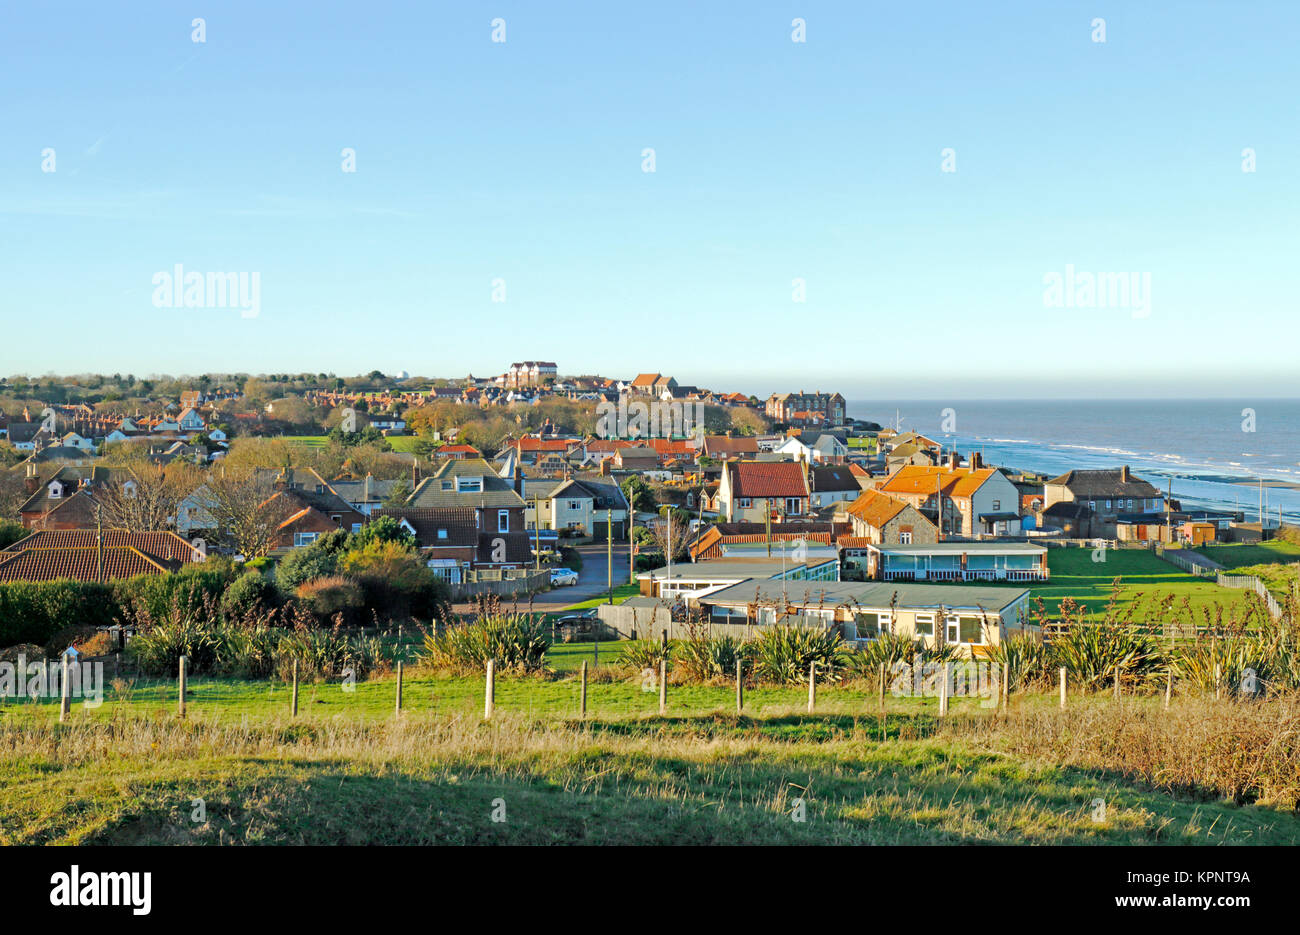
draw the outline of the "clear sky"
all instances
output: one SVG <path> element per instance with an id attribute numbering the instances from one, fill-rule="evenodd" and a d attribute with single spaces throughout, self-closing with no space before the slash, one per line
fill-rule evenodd
<path id="1" fill-rule="evenodd" d="M 100 2 L 5 5 L 0 17 L 0 373 L 300 371 L 495 375 L 516 359 L 553 359 L 567 373 L 662 371 L 685 383 L 764 394 L 777 389 L 838 388 L 849 397 L 1297 394 L 1300 147 L 1300 2 L 874 2 L 438 3 Z M 180 263 L 186 271 L 259 273 L 261 310 L 155 307 L 153 276 Z M 1150 273 L 1149 310 L 1044 307 L 1045 275 L 1066 270 Z M 193 17 L 206 18 L 206 42 L 192 42 Z M 791 42 L 793 18 L 806 20 L 806 43 Z M 493 18 L 506 19 L 505 43 L 492 42 Z M 342 172 L 343 148 L 356 150 L 355 173 Z M 1243 149 L 1256 151 L 1256 172 L 1242 172 Z M 1095 16 L 1105 18 L 1106 42 L 1093 42 Z M 954 149 L 956 172 L 942 172 L 943 149 Z M 655 149 L 655 172 L 642 172 L 644 148 Z M 55 172 L 42 172 L 43 150 L 55 150 Z M 793 301 L 793 279 L 805 280 L 806 302 Z M 505 302 L 492 302 L 496 278 L 505 281 Z"/>

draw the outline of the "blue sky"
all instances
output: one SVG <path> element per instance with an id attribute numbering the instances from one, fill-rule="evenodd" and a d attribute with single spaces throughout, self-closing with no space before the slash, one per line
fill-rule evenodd
<path id="1" fill-rule="evenodd" d="M 563 372 L 668 372 L 683 382 L 751 392 L 822 387 L 853 397 L 1297 394 L 1296 204 L 1300 188 L 1300 4 L 1292 2 L 778 3 L 200 3 L 8 5 L 0 33 L 1 372 L 407 371 L 432 375 L 497 374 L 516 359 L 555 359 Z M 155 308 L 152 277 L 181 263 L 187 271 L 259 272 L 262 308 L 255 319 L 228 308 Z M 1044 277 L 1072 265 L 1076 270 L 1151 273 L 1150 315 L 1103 308 L 1044 308 Z M 206 18 L 206 43 L 191 42 L 192 17 Z M 506 43 L 491 42 L 493 17 L 506 19 Z M 356 149 L 356 173 L 340 171 L 344 147 Z M 807 42 L 791 42 L 793 18 L 807 21 Z M 1106 43 L 1092 42 L 1093 17 L 1106 18 Z M 1256 150 L 1257 172 L 1241 172 L 1244 148 Z M 956 150 L 956 172 L 940 171 L 943 149 Z M 644 148 L 655 149 L 656 172 L 641 171 Z M 41 172 L 44 149 L 55 149 L 56 172 Z M 492 302 L 493 279 L 505 279 L 506 302 Z M 806 281 L 806 302 L 792 301 L 792 280 Z"/>

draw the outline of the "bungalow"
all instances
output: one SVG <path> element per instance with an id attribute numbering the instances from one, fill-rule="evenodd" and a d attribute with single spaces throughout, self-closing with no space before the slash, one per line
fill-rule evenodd
<path id="1" fill-rule="evenodd" d="M 928 647 L 939 643 L 955 646 L 963 656 L 981 656 L 1011 636 L 1039 632 L 1029 618 L 1029 590 L 1016 588 L 840 582 L 819 584 L 809 589 L 797 589 L 773 580 L 746 581 L 702 595 L 697 601 L 712 625 L 741 625 L 747 631 L 784 622 L 835 629 L 849 642 L 862 645 L 886 633 L 922 640 Z"/>
<path id="2" fill-rule="evenodd" d="M 190 544 L 172 532 L 135 532 L 105 530 L 101 533 L 91 530 L 36 531 L 0 552 L 0 581 L 44 581 L 67 578 L 83 582 L 99 582 L 145 574 L 158 574 L 179 569 L 183 564 L 196 559 L 194 550 Z"/>
<path id="3" fill-rule="evenodd" d="M 826 583 L 839 581 L 839 564 L 837 558 L 822 556 L 801 561 L 789 556 L 785 560 L 745 558 L 678 563 L 639 574 L 637 578 L 642 596 L 662 598 L 670 601 L 685 600 L 690 604 L 696 604 L 707 594 L 752 580 L 784 582 L 791 592 L 804 590 L 804 583 Z"/>
<path id="4" fill-rule="evenodd" d="M 877 580 L 948 581 L 996 580 L 1025 581 L 1048 579 L 1047 548 L 1022 542 L 979 542 L 938 542 L 922 545 L 871 544 L 866 546 L 868 556 L 867 577 Z"/>

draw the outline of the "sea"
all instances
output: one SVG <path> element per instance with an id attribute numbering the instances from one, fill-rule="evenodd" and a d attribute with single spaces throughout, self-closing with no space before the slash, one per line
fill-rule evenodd
<path id="1" fill-rule="evenodd" d="M 980 450 L 985 463 L 1055 476 L 1071 469 L 1110 468 L 1124 465 L 1186 506 L 1241 510 L 1247 521 L 1258 521 L 1262 499 L 1264 517 L 1271 522 L 1300 522 L 1300 399 L 980 400 L 848 400 L 849 416 L 924 434 L 965 455 Z"/>

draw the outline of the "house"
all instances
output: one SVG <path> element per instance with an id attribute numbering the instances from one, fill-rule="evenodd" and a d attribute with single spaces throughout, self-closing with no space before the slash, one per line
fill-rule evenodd
<path id="1" fill-rule="evenodd" d="M 0 552 L 0 581 L 45 581 L 65 578 L 83 582 L 99 582 L 145 574 L 158 574 L 179 569 L 184 563 L 200 559 L 191 545 L 172 532 L 134 532 L 107 530 L 98 533 L 94 530 L 53 530 L 35 532 Z"/>
<path id="2" fill-rule="evenodd" d="M 618 484 L 606 480 L 569 478 L 554 484 L 543 499 L 538 499 L 537 508 L 540 512 L 540 524 L 542 529 L 579 531 L 599 541 L 604 540 L 611 535 L 607 521 L 612 527 L 612 536 L 621 541 L 627 534 L 628 503 Z"/>
<path id="3" fill-rule="evenodd" d="M 811 507 L 815 509 L 838 503 L 856 499 L 863 490 L 856 477 L 847 465 L 833 465 L 831 466 L 810 466 L 808 470 Z"/>
<path id="4" fill-rule="evenodd" d="M 522 476 L 508 480 L 497 475 L 484 459 L 448 460 L 439 466 L 434 473 L 421 480 L 403 505 L 402 509 L 436 509 L 454 508 L 475 510 L 476 525 L 480 532 L 497 535 L 525 531 L 525 503 L 521 494 Z"/>
<path id="5" fill-rule="evenodd" d="M 851 535 L 841 537 L 838 542 L 846 577 L 868 577 L 871 563 L 870 546 L 882 544 L 930 544 L 938 541 L 937 527 L 927 517 L 909 503 L 875 490 L 865 490 L 848 506 L 847 513 L 852 529 Z"/>
<path id="6" fill-rule="evenodd" d="M 446 458 L 459 460 L 482 458 L 481 452 L 473 446 L 466 444 L 455 445 L 451 444 L 443 444 L 432 452 L 435 458 Z"/>
<path id="7" fill-rule="evenodd" d="M 1091 536 L 1115 538 L 1117 518 L 1123 514 L 1160 513 L 1165 509 L 1165 501 L 1159 491 L 1148 482 L 1132 475 L 1128 465 L 1114 469 L 1092 470 L 1072 470 L 1045 482 L 1043 495 L 1044 513 L 1048 513 L 1057 503 L 1084 503 L 1092 513 Z"/>
<path id="8" fill-rule="evenodd" d="M 94 488 L 108 483 L 115 473 L 111 470 L 103 467 L 68 465 L 58 468 L 46 480 L 41 480 L 36 463 L 29 462 L 24 483 L 28 498 L 18 508 L 20 523 L 27 529 L 69 530 L 94 528 L 95 522 L 94 500 L 89 494 Z"/>
<path id="9" fill-rule="evenodd" d="M 367 473 L 364 478 L 358 479 L 348 476 L 337 478 L 327 482 L 327 487 L 357 511 L 368 516 L 384 505 L 389 498 L 403 489 L 409 489 L 408 481 L 401 479 L 380 480 Z"/>
<path id="10" fill-rule="evenodd" d="M 9 422 L 7 437 L 9 441 L 16 450 L 23 451 L 34 451 L 37 446 L 37 436 L 42 432 L 42 424 L 38 422 Z"/>
<path id="11" fill-rule="evenodd" d="M 797 393 L 774 394 L 766 401 L 764 409 L 766 415 L 776 421 L 789 424 L 810 422 L 812 414 L 818 416 L 823 423 L 830 425 L 842 425 L 846 418 L 846 404 L 843 396 L 838 393 L 823 393 L 819 391 L 811 394 L 801 391 Z"/>
<path id="12" fill-rule="evenodd" d="M 880 491 L 907 502 L 936 522 L 940 536 L 1015 535 L 1020 533 L 1019 491 L 1001 471 L 983 467 L 981 456 L 973 453 L 969 467 L 959 466 L 954 452 L 946 466 L 911 465 L 901 468 L 877 486 Z"/>
<path id="13" fill-rule="evenodd" d="M 938 542 L 921 545 L 870 544 L 866 546 L 868 561 L 866 573 L 869 578 L 887 581 L 958 581 L 991 580 L 1028 581 L 1048 579 L 1047 549 L 1042 546 L 1018 542 L 983 542 Z"/>
<path id="14" fill-rule="evenodd" d="M 794 462 L 764 462 L 743 460 L 725 463 L 722 470 L 718 495 L 719 513 L 727 522 L 740 521 L 763 522 L 806 516 L 809 511 L 810 493 L 804 466 Z"/>
<path id="15" fill-rule="evenodd" d="M 557 363 L 549 361 L 526 361 L 512 363 L 504 375 L 503 385 L 508 388 L 515 389 L 527 387 L 538 387 L 550 382 L 554 382 L 558 376 Z"/>
<path id="16" fill-rule="evenodd" d="M 366 514 L 345 500 L 313 469 L 304 470 L 289 468 L 277 473 L 269 469 L 261 469 L 256 473 L 259 478 L 273 477 L 274 491 L 266 502 L 282 512 L 285 518 L 280 524 L 272 543 L 272 551 L 278 553 L 312 544 L 321 535 L 339 528 L 352 532 L 360 531 L 366 519 Z"/>
<path id="17" fill-rule="evenodd" d="M 742 634 L 780 623 L 836 629 L 846 641 L 861 645 L 888 633 L 924 641 L 928 647 L 939 643 L 954 646 L 962 657 L 981 656 L 1013 635 L 1038 634 L 1041 629 L 1030 620 L 1029 591 L 1021 588 L 948 585 L 925 585 L 872 582 L 825 582 L 806 588 L 791 587 L 788 583 L 768 579 L 748 580 L 702 594 L 697 601 L 712 626 L 743 627 Z"/>
<path id="18" fill-rule="evenodd" d="M 706 524 L 688 547 L 693 561 L 723 558 L 729 548 L 746 545 L 766 547 L 769 543 L 781 554 L 779 543 L 785 542 L 832 545 L 836 537 L 845 531 L 845 524 L 824 522 L 781 523 L 770 527 L 766 524 L 748 522 Z"/>
<path id="19" fill-rule="evenodd" d="M 759 452 L 757 437 L 750 436 L 734 437 L 730 436 L 706 435 L 703 439 L 700 450 L 700 456 L 718 460 L 726 460 L 746 457 L 751 458 Z"/>
<path id="20" fill-rule="evenodd" d="M 464 583 L 470 571 L 520 569 L 534 564 L 533 538 L 522 526 L 509 532 L 482 527 L 486 513 L 479 509 L 454 506 L 425 508 L 387 508 L 376 511 L 375 516 L 391 516 L 398 520 L 399 524 L 413 534 L 422 556 L 431 570 L 450 584 Z"/>
<path id="21" fill-rule="evenodd" d="M 177 419 L 176 423 L 178 431 L 185 433 L 199 433 L 204 431 L 206 424 L 195 408 L 186 408 Z"/>

